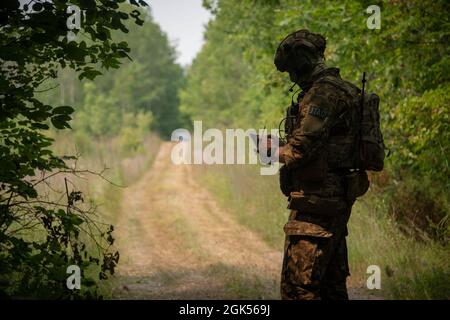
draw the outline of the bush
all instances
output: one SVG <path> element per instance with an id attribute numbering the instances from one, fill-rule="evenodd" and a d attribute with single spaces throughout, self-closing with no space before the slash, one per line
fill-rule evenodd
<path id="1" fill-rule="evenodd" d="M 429 237 L 445 242 L 449 235 L 449 221 L 450 203 L 449 195 L 450 189 L 450 169 L 448 158 L 450 151 L 450 86 L 446 84 L 436 89 L 426 91 L 423 95 L 410 97 L 403 100 L 391 111 L 389 125 L 387 131 L 390 138 L 389 147 L 392 151 L 392 156 L 387 159 L 388 164 L 387 169 L 388 175 L 384 174 L 385 181 L 376 180 L 375 183 L 382 183 L 386 188 L 386 195 L 389 202 L 389 213 L 397 220 L 402 231 L 419 239 Z"/>
<path id="2" fill-rule="evenodd" d="M 447 194 L 450 190 L 450 169 L 448 156 L 450 152 L 450 85 L 447 84 L 434 90 L 428 90 L 423 95 L 404 99 L 394 110 L 392 114 L 392 136 L 396 137 L 393 147 L 393 161 L 395 165 L 401 169 L 406 169 L 417 175 L 415 179 L 420 181 L 422 177 L 426 176 L 437 182 L 438 180 L 447 190 Z"/>
<path id="3" fill-rule="evenodd" d="M 130 152 L 134 152 L 143 151 L 142 149 L 143 143 L 145 136 L 149 133 L 153 117 L 151 113 L 139 112 L 137 115 L 129 113 L 124 115 L 124 125 L 120 132 L 119 138 L 120 144 L 125 151 Z"/>
<path id="4" fill-rule="evenodd" d="M 408 175 L 401 180 L 393 180 L 388 192 L 384 194 L 387 197 L 389 205 L 389 212 L 396 221 L 399 222 L 399 227 L 403 232 L 412 236 L 417 239 L 426 241 L 428 237 L 445 243 L 449 239 L 450 233 L 449 219 L 450 205 L 448 198 L 448 193 L 437 187 L 435 182 L 428 177 L 425 177 L 419 181 L 414 177 Z"/>

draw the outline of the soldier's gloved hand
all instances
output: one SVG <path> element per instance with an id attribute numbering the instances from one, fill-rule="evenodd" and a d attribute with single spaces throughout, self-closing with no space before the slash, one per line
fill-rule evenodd
<path id="1" fill-rule="evenodd" d="M 279 149 L 280 151 L 279 142 L 279 138 L 276 136 L 266 135 L 268 136 L 264 136 L 260 137 L 258 149 L 262 162 L 267 163 L 271 163 L 279 161 L 278 156 L 279 158 Z"/>
<path id="2" fill-rule="evenodd" d="M 285 159 L 284 155 L 288 148 L 288 146 L 284 143 L 280 146 L 280 142 L 278 137 L 273 137 L 267 136 L 266 139 L 260 139 L 260 140 L 257 152 L 264 155 L 268 158 L 270 158 L 270 162 L 276 162 L 285 163 Z"/>
<path id="3" fill-rule="evenodd" d="M 258 136 L 258 141 L 257 152 L 260 154 L 264 154 L 270 157 L 270 154 L 272 146 L 272 139 L 270 135 L 266 135 L 268 136 Z"/>

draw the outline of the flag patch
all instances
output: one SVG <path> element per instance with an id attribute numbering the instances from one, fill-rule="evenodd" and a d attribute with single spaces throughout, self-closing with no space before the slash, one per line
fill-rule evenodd
<path id="1" fill-rule="evenodd" d="M 309 109 L 309 114 L 319 118 L 322 119 L 326 118 L 328 116 L 328 112 L 327 111 L 320 108 L 319 107 L 311 106 Z"/>

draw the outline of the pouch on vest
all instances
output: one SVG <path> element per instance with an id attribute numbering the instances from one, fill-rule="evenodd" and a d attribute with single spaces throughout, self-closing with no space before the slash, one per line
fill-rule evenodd
<path id="1" fill-rule="evenodd" d="M 296 170 L 295 179 L 299 181 L 316 182 L 321 182 L 325 179 L 328 167 L 327 164 L 327 160 L 326 151 L 323 151 L 314 159 L 308 162 L 307 164 Z"/>
<path id="2" fill-rule="evenodd" d="M 317 158 L 310 161 L 305 165 L 301 167 L 289 168 L 285 165 L 282 166 L 279 171 L 279 176 L 280 188 L 283 194 L 288 198 L 295 189 L 296 182 L 321 182 L 325 179 L 328 167 L 327 162 L 326 153 L 322 152 Z"/>
<path id="3" fill-rule="evenodd" d="M 348 200 L 353 201 L 357 198 L 365 194 L 369 187 L 369 182 L 368 177 L 366 171 L 360 171 L 356 172 L 353 172 L 345 176 L 346 180 L 347 188 L 346 194 Z"/>
<path id="4" fill-rule="evenodd" d="M 294 186 L 292 180 L 292 174 L 290 170 L 285 166 L 287 165 L 284 165 L 280 168 L 279 173 L 279 180 L 280 188 L 283 194 L 284 194 L 287 198 L 294 189 Z"/>
<path id="5" fill-rule="evenodd" d="M 315 214 L 326 215 L 336 215 L 340 211 L 344 210 L 347 205 L 345 201 L 341 198 L 337 197 L 320 197 L 316 195 L 305 195 L 301 192 L 294 191 L 290 193 L 289 200 L 288 209 Z"/>

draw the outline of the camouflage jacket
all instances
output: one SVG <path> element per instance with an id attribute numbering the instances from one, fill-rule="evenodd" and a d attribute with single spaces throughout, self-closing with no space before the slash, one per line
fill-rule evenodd
<path id="1" fill-rule="evenodd" d="M 321 196 L 339 196 L 345 193 L 345 186 L 342 177 L 354 165 L 355 133 L 357 129 L 354 109 L 356 100 L 360 91 L 357 87 L 341 78 L 337 68 L 327 68 L 312 76 L 311 85 L 299 95 L 298 103 L 288 108 L 288 117 L 284 128 L 287 134 L 287 141 L 284 154 L 285 164 L 281 172 L 281 183 L 291 191 L 300 191 L 306 194 L 315 194 Z"/>

